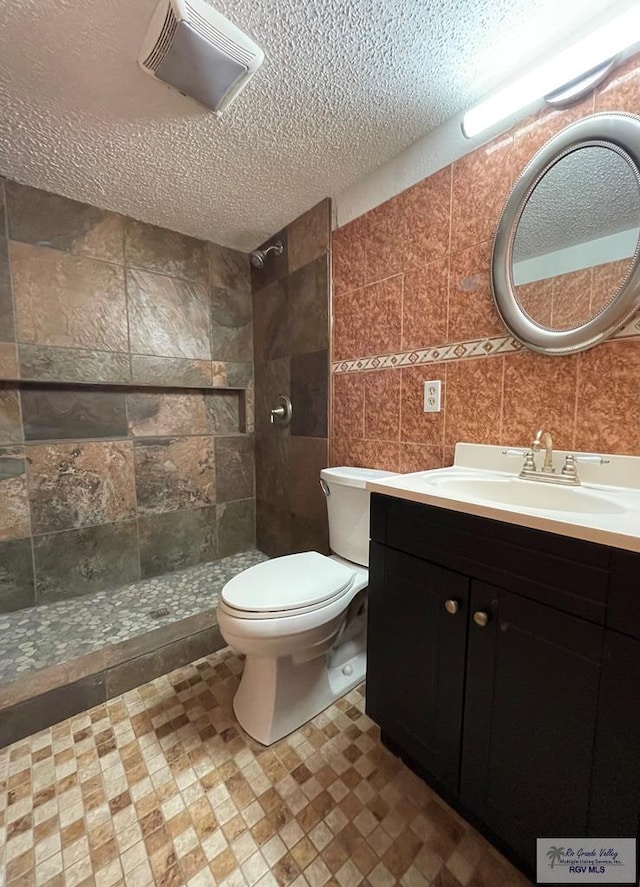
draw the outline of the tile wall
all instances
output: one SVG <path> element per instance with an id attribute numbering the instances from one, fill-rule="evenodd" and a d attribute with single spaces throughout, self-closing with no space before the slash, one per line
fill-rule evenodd
<path id="1" fill-rule="evenodd" d="M 451 464 L 456 441 L 525 446 L 542 424 L 553 431 L 557 447 L 640 455 L 640 317 L 636 317 L 617 338 L 574 356 L 549 358 L 521 349 L 503 327 L 492 302 L 489 274 L 492 239 L 510 187 L 537 149 L 564 126 L 590 113 L 610 110 L 640 113 L 640 62 L 637 55 L 615 72 L 597 91 L 570 109 L 534 115 L 509 132 L 335 231 L 332 240 L 333 297 L 331 462 L 409 472 Z M 438 378 L 443 384 L 443 410 L 439 413 L 423 413 L 423 382 Z"/>
<path id="2" fill-rule="evenodd" d="M 269 244 L 280 238 L 285 248 L 281 258 L 270 255 L 263 270 L 252 269 L 255 362 L 256 366 L 256 420 L 257 532 L 258 548 L 272 556 L 313 549 L 326 552 L 328 544 L 326 508 L 319 484 L 319 472 L 328 462 L 329 290 L 328 268 L 330 233 L 330 202 L 326 199 L 269 240 Z M 285 428 L 270 424 L 270 410 L 279 394 L 290 395 L 293 407 L 292 423 Z"/>
<path id="3" fill-rule="evenodd" d="M 0 612 L 113 587 L 232 554 L 252 546 L 255 539 L 252 306 L 248 256 L 21 185 L 0 181 L 0 434 Z"/>
<path id="4" fill-rule="evenodd" d="M 628 260 L 619 260 L 593 267 L 567 273 L 517 286 L 517 297 L 523 309 L 537 323 L 559 329 L 566 329 L 582 323 L 588 318 L 595 316 L 608 302 L 624 281 L 629 265 Z"/>

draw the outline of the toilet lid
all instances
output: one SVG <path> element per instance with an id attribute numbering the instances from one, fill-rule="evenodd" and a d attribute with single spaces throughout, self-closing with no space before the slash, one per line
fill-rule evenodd
<path id="1" fill-rule="evenodd" d="M 221 591 L 222 602 L 235 609 L 246 612 L 281 612 L 311 607 L 334 598 L 352 585 L 356 573 L 346 566 L 316 552 L 307 552 L 272 559 L 247 569 L 230 580 Z"/>

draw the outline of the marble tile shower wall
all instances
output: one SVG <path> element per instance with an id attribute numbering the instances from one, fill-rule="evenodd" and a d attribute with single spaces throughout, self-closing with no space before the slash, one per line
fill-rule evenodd
<path id="1" fill-rule="evenodd" d="M 229 555 L 255 545 L 252 306 L 248 256 L 24 186 L 0 181 L 0 418 L 0 612 L 110 588 Z"/>
<path id="2" fill-rule="evenodd" d="M 489 275 L 492 240 L 502 208 L 513 183 L 532 156 L 552 135 L 582 116 L 607 110 L 640 113 L 640 59 L 635 55 L 592 94 L 570 109 L 534 115 L 509 132 L 332 233 L 333 302 L 331 464 L 349 464 L 409 472 L 451 465 L 456 441 L 525 446 L 539 425 L 551 428 L 558 447 L 640 455 L 640 315 L 616 338 L 578 355 L 550 358 L 522 349 L 504 329 L 493 304 Z M 434 379 L 442 381 L 443 410 L 439 413 L 423 413 L 423 382 Z"/>
<path id="3" fill-rule="evenodd" d="M 255 362 L 256 366 L 256 495 L 258 547 L 272 557 L 312 549 L 323 551 L 328 550 L 328 532 L 325 503 L 319 485 L 319 473 L 328 463 L 329 289 L 330 201 L 325 199 L 268 241 L 282 240 L 285 248 L 281 257 L 270 256 L 263 270 L 252 269 Z M 290 395 L 293 407 L 292 425 L 284 428 L 270 424 L 270 410 L 279 394 Z"/>

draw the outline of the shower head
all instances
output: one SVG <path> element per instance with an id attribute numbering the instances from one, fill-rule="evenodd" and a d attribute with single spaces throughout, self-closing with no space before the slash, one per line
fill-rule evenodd
<path id="1" fill-rule="evenodd" d="M 284 250 L 283 242 L 279 240 L 265 249 L 257 249 L 250 253 L 250 258 L 251 264 L 255 267 L 260 269 L 264 267 L 266 258 L 270 252 L 275 252 L 276 255 L 281 255 Z"/>

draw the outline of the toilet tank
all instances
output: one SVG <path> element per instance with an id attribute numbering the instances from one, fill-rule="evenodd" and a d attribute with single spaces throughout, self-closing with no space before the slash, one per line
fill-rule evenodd
<path id="1" fill-rule="evenodd" d="M 320 472 L 321 482 L 327 503 L 328 515 L 330 548 L 332 552 L 349 561 L 364 566 L 368 566 L 369 552 L 369 516 L 370 494 L 365 488 L 366 481 L 392 476 L 394 472 L 352 467 L 325 468 Z"/>

